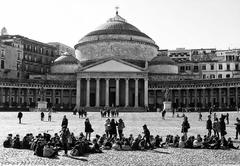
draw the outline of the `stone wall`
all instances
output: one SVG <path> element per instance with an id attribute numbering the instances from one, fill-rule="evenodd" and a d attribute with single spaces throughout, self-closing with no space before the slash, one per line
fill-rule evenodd
<path id="1" fill-rule="evenodd" d="M 84 44 L 85 45 L 79 45 L 75 51 L 76 57 L 79 61 L 81 61 L 97 59 L 105 58 L 115 56 L 124 59 L 148 60 L 149 62 L 153 57 L 157 56 L 158 50 L 157 52 L 157 48 L 151 45 L 144 44 L 142 43 L 127 41 L 100 41 L 100 42 Z"/>

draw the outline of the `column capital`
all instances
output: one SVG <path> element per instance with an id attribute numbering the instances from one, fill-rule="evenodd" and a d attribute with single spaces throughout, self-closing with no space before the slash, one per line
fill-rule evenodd
<path id="1" fill-rule="evenodd" d="M 94 79 L 97 81 L 99 81 L 101 79 L 97 77 L 97 78 Z"/>

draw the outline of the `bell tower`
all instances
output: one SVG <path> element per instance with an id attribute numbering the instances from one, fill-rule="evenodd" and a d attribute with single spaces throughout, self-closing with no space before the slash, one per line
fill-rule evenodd
<path id="1" fill-rule="evenodd" d="M 7 29 L 4 27 L 1 29 L 1 36 L 6 35 L 8 35 Z"/>

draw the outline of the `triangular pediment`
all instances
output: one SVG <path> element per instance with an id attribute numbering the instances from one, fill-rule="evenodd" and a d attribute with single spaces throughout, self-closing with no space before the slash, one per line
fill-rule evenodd
<path id="1" fill-rule="evenodd" d="M 136 67 L 133 65 L 126 62 L 120 61 L 118 60 L 113 59 L 109 60 L 99 64 L 96 64 L 92 66 L 86 68 L 82 71 L 91 72 L 142 72 L 142 70 L 140 68 Z"/>

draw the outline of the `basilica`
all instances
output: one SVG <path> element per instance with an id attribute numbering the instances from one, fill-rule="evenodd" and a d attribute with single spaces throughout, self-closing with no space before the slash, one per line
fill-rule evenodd
<path id="1" fill-rule="evenodd" d="M 29 78 L 16 81 L 13 79 L 4 79 L 0 81 L 0 104 L 3 108 L 6 104 L 9 108 L 35 107 L 37 101 L 42 100 L 47 101 L 49 105 L 62 110 L 70 110 L 75 107 L 79 108 L 83 107 L 90 110 L 102 107 L 118 107 L 123 110 L 128 111 L 145 111 L 147 107 L 151 110 L 163 107 L 163 101 L 172 101 L 172 108 L 185 107 L 206 109 L 214 105 L 220 109 L 232 109 L 239 105 L 239 85 L 240 78 L 211 79 L 207 80 L 202 79 L 191 76 L 179 74 L 179 65 L 168 56 L 160 53 L 159 46 L 155 43 L 153 39 L 128 22 L 116 12 L 115 16 L 94 30 L 82 37 L 75 46 L 75 55 L 65 53 L 58 57 L 51 63 L 49 72 L 38 74 L 29 74 Z"/>

